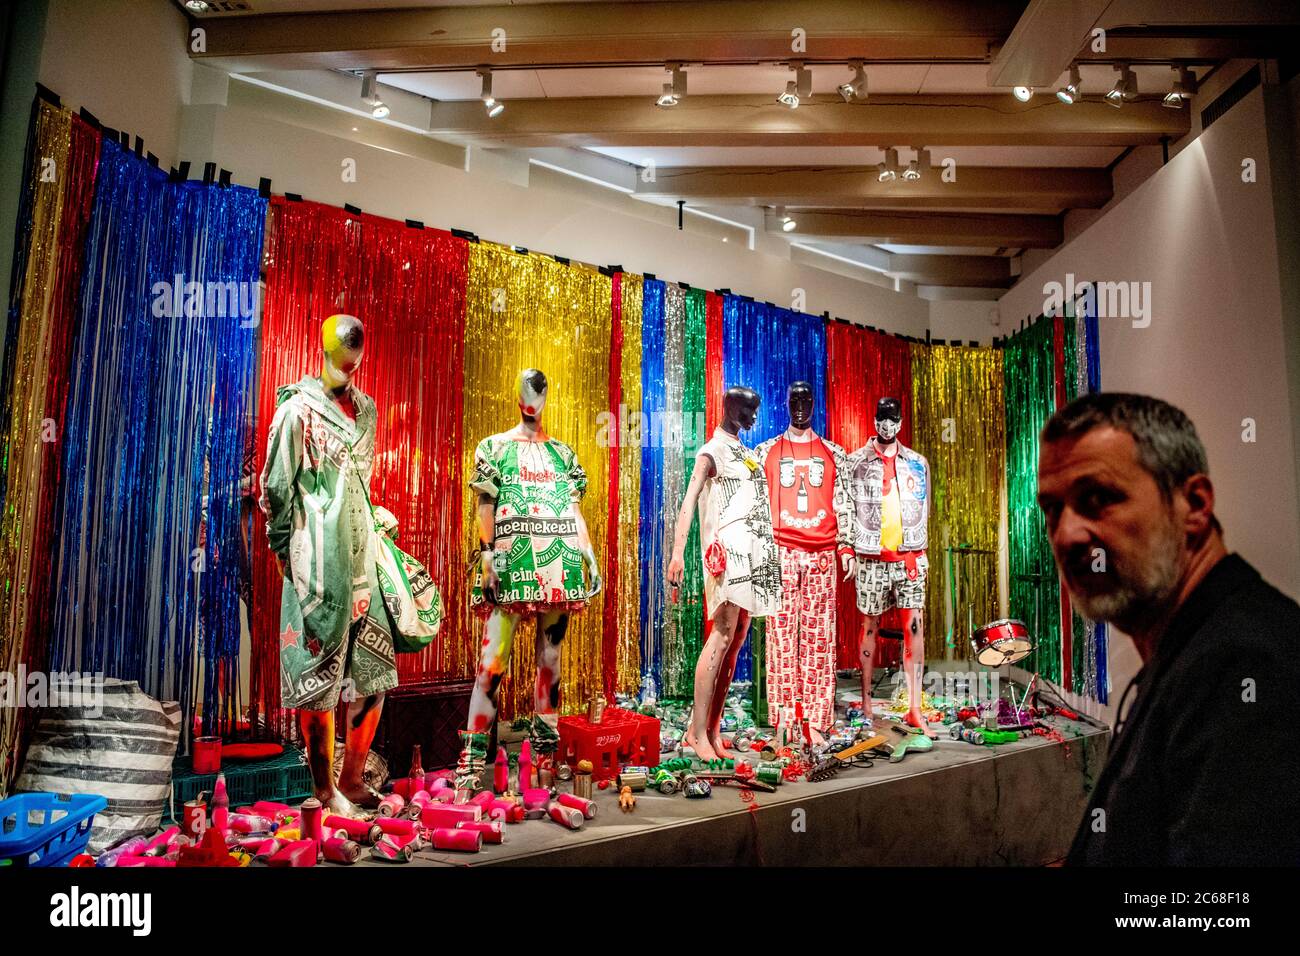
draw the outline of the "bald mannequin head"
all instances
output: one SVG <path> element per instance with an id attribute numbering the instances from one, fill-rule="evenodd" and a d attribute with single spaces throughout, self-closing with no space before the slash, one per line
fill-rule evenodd
<path id="1" fill-rule="evenodd" d="M 364 345 L 364 327 L 357 317 L 346 314 L 334 314 L 325 319 L 322 325 L 322 343 L 323 355 L 322 380 L 328 389 L 337 390 L 350 384 L 361 363 Z"/>
<path id="2" fill-rule="evenodd" d="M 733 386 L 725 392 L 723 400 L 723 421 L 720 426 L 730 434 L 737 435 L 742 430 L 747 430 L 753 427 L 761 401 L 757 392 L 745 386 Z"/>

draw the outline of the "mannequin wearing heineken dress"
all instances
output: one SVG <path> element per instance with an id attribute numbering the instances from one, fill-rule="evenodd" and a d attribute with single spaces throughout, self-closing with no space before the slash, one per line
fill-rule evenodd
<path id="1" fill-rule="evenodd" d="M 477 492 L 480 546 L 471 589 L 471 603 L 485 618 L 481 652 L 454 786 L 461 794 L 478 788 L 485 763 L 496 755 L 497 691 L 507 668 L 515 631 L 524 620 L 536 623 L 537 671 L 530 734 L 532 753 L 540 768 L 548 765 L 558 746 L 559 652 L 571 612 L 582 609 L 602 588 L 599 566 L 579 507 L 588 481 L 572 447 L 546 434 L 541 419 L 547 396 L 547 377 L 537 369 L 525 369 L 517 381 L 520 423 L 509 431 L 483 439 L 476 448 L 470 486 Z"/>
<path id="2" fill-rule="evenodd" d="M 395 653 L 422 649 L 438 634 L 443 616 L 440 594 L 424 567 L 394 544 L 395 521 L 385 510 L 372 508 L 369 489 L 375 450 L 376 407 L 372 399 L 351 384 L 362 358 L 365 330 L 353 315 L 332 315 L 324 321 L 322 373 L 279 388 L 277 409 L 270 427 L 259 503 L 266 516 L 268 541 L 283 574 L 280 646 L 282 706 L 298 711 L 316 796 L 329 811 L 355 815 L 359 805 L 377 805 L 379 795 L 364 784 L 363 772 L 387 691 L 398 684 Z M 341 699 L 348 703 L 345 755 L 337 787 L 333 778 L 335 732 L 333 711 Z"/>
<path id="3" fill-rule="evenodd" d="M 724 394 L 724 420 L 698 454 L 676 525 L 668 578 L 675 595 L 684 575 L 685 546 L 697 503 L 700 520 L 706 611 L 712 627 L 696 665 L 692 722 L 683 743 L 705 761 L 731 755 L 723 745 L 720 729 L 722 712 L 737 660 L 752 618 L 774 615 L 780 606 L 781 568 L 772 528 L 765 474 L 753 452 L 740 442 L 739 432 L 753 427 L 760 402 L 758 394 L 747 387 L 732 387 Z"/>

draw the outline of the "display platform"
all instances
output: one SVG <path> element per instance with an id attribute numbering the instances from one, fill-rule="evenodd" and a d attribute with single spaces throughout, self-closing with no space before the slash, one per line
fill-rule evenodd
<path id="1" fill-rule="evenodd" d="M 547 820 L 506 826 L 504 843 L 471 854 L 420 849 L 409 866 L 560 866 L 793 866 L 860 865 L 993 866 L 1044 865 L 1063 858 L 1085 809 L 1088 790 L 1104 761 L 1110 731 L 1056 717 L 1048 721 L 1062 733 L 1065 743 L 1034 737 L 996 746 L 978 746 L 947 738 L 945 727 L 932 751 L 908 754 L 896 765 L 878 758 L 871 767 L 851 767 L 820 783 L 784 783 L 773 794 L 755 793 L 748 804 L 735 787 L 716 786 L 710 798 L 689 800 L 681 794 L 665 795 L 651 789 L 639 794 L 633 812 L 621 813 L 615 788 L 595 792 L 599 814 L 575 832 Z M 364 859 L 360 865 L 393 866 Z"/>

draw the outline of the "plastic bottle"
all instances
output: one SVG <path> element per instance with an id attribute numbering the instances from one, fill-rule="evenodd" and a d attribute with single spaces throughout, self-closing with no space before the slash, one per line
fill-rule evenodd
<path id="1" fill-rule="evenodd" d="M 229 827 L 229 799 L 223 773 L 219 773 L 215 784 L 212 801 L 212 826 L 224 834 Z"/>

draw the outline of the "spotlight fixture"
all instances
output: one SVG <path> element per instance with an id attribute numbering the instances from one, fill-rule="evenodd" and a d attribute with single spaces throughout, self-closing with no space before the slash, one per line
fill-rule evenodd
<path id="1" fill-rule="evenodd" d="M 1021 102 L 1028 102 L 1031 98 L 1034 91 L 1032 87 L 1023 85 L 1016 85 L 1012 90 L 1014 97 Z"/>
<path id="2" fill-rule="evenodd" d="M 853 78 L 840 85 L 837 89 L 844 102 L 851 102 L 855 99 L 865 102 L 868 98 L 868 82 L 862 61 L 854 60 L 847 64 L 853 72 Z"/>
<path id="3" fill-rule="evenodd" d="M 777 102 L 792 109 L 797 108 L 801 101 L 812 97 L 812 90 L 811 73 L 804 65 L 802 61 L 790 61 L 789 67 L 795 73 L 795 78 L 787 83 L 785 91 L 777 97 Z"/>
<path id="4" fill-rule="evenodd" d="M 494 98 L 492 90 L 492 72 L 490 67 L 480 67 L 475 71 L 482 79 L 482 85 L 480 99 L 484 104 L 486 112 L 489 118 L 495 118 L 504 112 L 505 104 Z"/>
<path id="5" fill-rule="evenodd" d="M 209 7 L 207 0 L 186 0 L 185 5 L 187 9 L 193 12 L 200 13 L 208 11 Z"/>
<path id="6" fill-rule="evenodd" d="M 881 147 L 885 155 L 885 160 L 877 166 L 878 181 L 882 183 L 894 181 L 898 176 L 898 158 L 896 149 Z"/>
<path id="7" fill-rule="evenodd" d="M 781 224 L 782 232 L 791 232 L 795 230 L 797 226 L 795 219 L 786 213 L 784 206 L 776 206 L 774 210 L 775 217 Z"/>
<path id="8" fill-rule="evenodd" d="M 1115 64 L 1115 68 L 1119 75 L 1111 89 L 1104 96 L 1106 103 L 1116 108 L 1121 108 L 1124 102 L 1134 100 L 1137 95 L 1137 86 L 1135 76 L 1127 63 Z"/>
<path id="9" fill-rule="evenodd" d="M 1170 93 L 1166 94 L 1163 100 L 1163 105 L 1168 108 L 1175 109 L 1180 109 L 1196 90 L 1196 78 L 1188 67 L 1171 67 L 1177 72 L 1178 76 Z"/>
<path id="10" fill-rule="evenodd" d="M 377 119 L 383 119 L 389 115 L 391 109 L 382 101 L 377 92 L 377 72 L 372 70 L 364 72 L 361 101 L 371 108 L 371 115 Z"/>
<path id="11" fill-rule="evenodd" d="M 662 91 L 655 104 L 662 108 L 670 108 L 676 106 L 687 93 L 687 79 L 681 63 L 667 63 L 664 70 L 671 74 L 671 80 L 663 84 Z"/>
<path id="12" fill-rule="evenodd" d="M 1080 72 L 1077 64 L 1072 64 L 1069 73 L 1069 79 L 1066 85 L 1056 91 L 1056 96 L 1061 103 L 1071 105 L 1079 99 L 1080 77 Z"/>
<path id="13" fill-rule="evenodd" d="M 902 177 L 905 181 L 917 181 L 921 179 L 924 171 L 929 168 L 930 158 L 928 149 L 915 147 L 915 157 L 909 163 L 907 169 L 903 172 Z"/>

